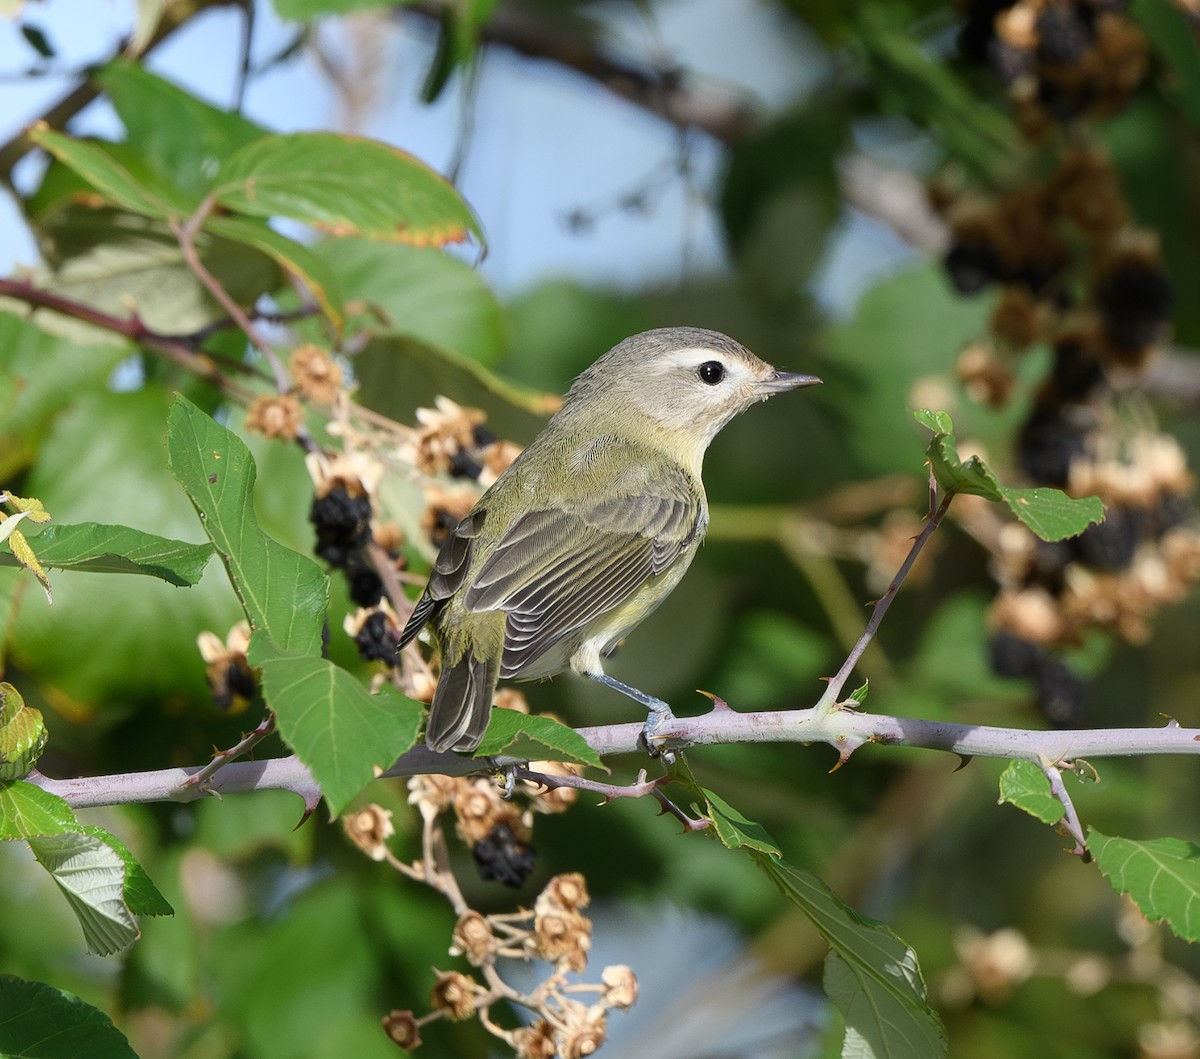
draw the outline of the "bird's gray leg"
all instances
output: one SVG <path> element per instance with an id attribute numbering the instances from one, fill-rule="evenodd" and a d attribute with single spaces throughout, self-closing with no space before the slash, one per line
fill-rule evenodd
<path id="1" fill-rule="evenodd" d="M 653 739 L 659 727 L 664 723 L 674 720 L 674 714 L 666 702 L 621 681 L 603 672 L 587 672 L 583 674 L 590 679 L 621 693 L 639 703 L 649 712 L 643 729 L 641 740 L 651 754 L 656 756 L 663 752 L 656 747 Z M 668 751 L 665 757 L 666 764 L 671 764 L 675 756 Z"/>

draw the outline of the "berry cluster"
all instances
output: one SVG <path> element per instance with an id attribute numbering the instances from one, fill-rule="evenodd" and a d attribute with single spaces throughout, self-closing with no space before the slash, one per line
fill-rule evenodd
<path id="1" fill-rule="evenodd" d="M 992 199 L 935 186 L 932 200 L 948 219 L 952 242 L 943 262 L 955 289 L 967 296 L 998 284 L 1000 289 L 986 335 L 959 356 L 957 375 L 971 397 L 997 408 L 1017 395 L 1015 360 L 1038 343 L 1051 350 L 1047 371 L 1034 393 L 1015 443 L 1016 464 L 1032 484 L 1060 487 L 1073 496 L 1100 495 L 1108 518 L 1073 540 L 1046 545 L 1015 524 L 1000 534 L 994 570 L 1001 590 L 990 611 L 992 668 L 998 673 L 1032 681 L 1042 713 L 1054 724 L 1079 724 L 1085 711 L 1086 685 L 1062 660 L 1061 651 L 1079 645 L 1087 628 L 1099 628 L 1133 642 L 1145 638 L 1155 611 L 1178 598 L 1194 578 L 1200 539 L 1182 525 L 1191 507 L 1192 482 L 1182 451 L 1172 439 L 1141 426 L 1131 431 L 1118 413 L 1120 394 L 1138 381 L 1165 336 L 1172 306 L 1172 290 L 1154 233 L 1135 227 L 1118 177 L 1106 153 L 1088 143 L 1086 123 L 1122 109 L 1146 74 L 1146 41 L 1120 0 L 979 0 L 969 3 L 960 42 L 964 57 L 987 64 L 1005 86 L 1021 131 L 1053 161 L 1053 168 Z"/>
<path id="2" fill-rule="evenodd" d="M 967 5 L 967 19 L 959 39 L 963 54 L 971 60 L 988 65 L 1008 91 L 1015 115 L 1024 133 L 1036 143 L 1046 137 L 1056 125 L 1082 118 L 1106 118 L 1122 109 L 1145 76 L 1147 65 L 1147 41 L 1138 26 L 1124 14 L 1125 0 L 974 0 Z"/>
<path id="3" fill-rule="evenodd" d="M 370 483 L 372 475 L 363 468 L 310 458 L 310 469 L 316 482 L 309 518 L 316 534 L 315 554 L 345 575 L 351 600 L 359 607 L 358 613 L 347 617 L 346 629 L 355 640 L 362 658 L 393 663 L 395 659 L 400 624 L 387 602 L 384 583 L 371 555 L 383 553 L 396 571 L 403 569 L 402 536 L 393 526 L 375 522 Z"/>

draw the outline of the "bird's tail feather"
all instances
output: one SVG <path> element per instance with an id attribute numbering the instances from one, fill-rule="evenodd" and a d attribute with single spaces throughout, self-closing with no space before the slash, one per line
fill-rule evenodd
<path id="1" fill-rule="evenodd" d="M 432 703 L 426 733 L 426 744 L 437 753 L 448 750 L 473 751 L 480 743 L 489 721 L 499 669 L 498 658 L 476 659 L 469 649 L 460 660 L 442 672 Z"/>

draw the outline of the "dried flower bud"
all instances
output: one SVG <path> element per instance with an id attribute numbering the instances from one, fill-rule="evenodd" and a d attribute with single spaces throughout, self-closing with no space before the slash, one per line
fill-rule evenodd
<path id="1" fill-rule="evenodd" d="M 383 861 L 387 852 L 386 841 L 395 834 L 391 811 L 373 803 L 363 809 L 342 818 L 343 828 L 348 837 L 374 861 Z"/>
<path id="2" fill-rule="evenodd" d="M 534 933 L 528 945 L 535 956 L 576 971 L 582 971 L 586 965 L 587 956 L 591 943 L 591 921 L 577 912 L 560 909 L 549 909 L 535 916 Z"/>
<path id="3" fill-rule="evenodd" d="M 423 815 L 435 816 L 453 804 L 460 791 L 468 782 L 458 778 L 441 775 L 417 775 L 408 780 L 409 804 L 418 806 Z"/>
<path id="4" fill-rule="evenodd" d="M 459 972 L 439 972 L 431 993 L 431 1008 L 441 1012 L 453 1021 L 459 1021 L 471 1017 L 476 1010 L 478 998 L 486 991 L 472 978 Z"/>
<path id="5" fill-rule="evenodd" d="M 992 407 L 1001 407 L 1008 401 L 1015 387 L 1015 375 L 1008 360 L 998 355 L 987 345 L 980 343 L 972 343 L 963 350 L 958 359 L 956 366 L 957 377 L 974 400 Z"/>
<path id="6" fill-rule="evenodd" d="M 454 929 L 452 945 L 449 951 L 451 955 L 463 955 L 472 965 L 481 966 L 497 949 L 497 941 L 490 922 L 481 914 L 473 910 L 469 910 L 460 916 Z"/>
<path id="7" fill-rule="evenodd" d="M 411 1051 L 420 1046 L 422 1042 L 417 1021 L 411 1011 L 393 1010 L 383 1017 L 381 1021 L 385 1032 L 396 1045 L 407 1051 Z"/>
<path id="8" fill-rule="evenodd" d="M 559 874 L 550 880 L 537 898 L 535 909 L 538 914 L 555 910 L 576 911 L 587 906 L 590 902 L 585 878 L 580 872 Z"/>
<path id="9" fill-rule="evenodd" d="M 481 486 L 488 487 L 507 469 L 522 451 L 521 447 L 510 441 L 500 440 L 492 443 L 483 448 L 479 454 L 482 460 L 482 469 L 477 479 Z"/>
<path id="10" fill-rule="evenodd" d="M 517 812 L 514 806 L 504 801 L 493 782 L 486 778 L 476 778 L 461 785 L 456 794 L 453 805 L 457 820 L 457 832 L 465 843 L 472 845 L 486 837 L 498 823 L 506 821 Z"/>
<path id="11" fill-rule="evenodd" d="M 1173 1022 L 1162 1021 L 1143 1024 L 1138 1029 L 1138 1059 L 1200 1059 L 1200 1036 L 1191 1022 L 1184 1018 Z"/>
<path id="12" fill-rule="evenodd" d="M 294 442 L 303 425 L 303 412 L 299 400 L 292 394 L 259 396 L 252 403 L 247 413 L 245 424 L 247 430 L 260 433 L 270 438 Z"/>
<path id="13" fill-rule="evenodd" d="M 343 381 L 343 371 L 327 351 L 313 344 L 300 345 L 293 353 L 289 365 L 289 373 L 296 388 L 303 396 L 321 404 L 332 404 L 341 389 Z"/>
<path id="14" fill-rule="evenodd" d="M 606 1013 L 603 1007 L 597 1005 L 589 1007 L 572 1000 L 564 1000 L 563 1025 L 556 1036 L 561 1059 L 584 1059 L 595 1054 L 604 1043 L 606 1035 Z"/>
<path id="15" fill-rule="evenodd" d="M 955 949 L 979 996 L 987 1003 L 998 1003 L 1007 998 L 1015 988 L 1029 978 L 1036 968 L 1036 957 L 1025 936 L 1015 929 L 1002 929 L 986 936 L 974 930 L 963 931 L 955 941 Z"/>
<path id="16" fill-rule="evenodd" d="M 638 992 L 638 981 L 632 970 L 627 965 L 611 965 L 603 969 L 601 979 L 605 987 L 603 999 L 605 1006 L 626 1010 L 636 1003 Z"/>
<path id="17" fill-rule="evenodd" d="M 1010 633 L 1029 643 L 1041 645 L 1050 645 L 1062 642 L 1064 635 L 1064 622 L 1058 604 L 1045 589 L 1037 586 L 1014 591 L 1008 590 L 1001 593 L 992 604 L 988 617 L 988 624 L 991 629 Z"/>
<path id="18" fill-rule="evenodd" d="M 478 492 L 473 489 L 447 490 L 435 485 L 427 489 L 425 498 L 427 506 L 421 517 L 421 528 L 435 547 L 440 547 L 462 519 L 471 509 L 478 498 Z"/>
<path id="19" fill-rule="evenodd" d="M 205 629 L 197 636 L 197 646 L 206 665 L 206 677 L 215 703 L 220 709 L 238 712 L 246 707 L 255 694 L 256 682 L 246 657 L 250 638 L 250 629 L 247 622 L 241 621 L 232 627 L 224 642 L 214 633 Z"/>
<path id="20" fill-rule="evenodd" d="M 511 1042 L 516 1051 L 517 1059 L 555 1059 L 558 1055 L 558 1047 L 555 1040 L 554 1029 L 544 1018 L 527 1027 L 513 1031 Z"/>
<path id="21" fill-rule="evenodd" d="M 1041 336 L 1048 321 L 1047 305 L 1035 299 L 1027 287 L 1013 285 L 1005 288 L 992 314 L 990 326 L 993 333 L 1006 342 L 1016 351 L 1024 350 Z"/>
<path id="22" fill-rule="evenodd" d="M 497 690 L 494 700 L 494 707 L 501 709 L 509 709 L 525 715 L 529 714 L 530 710 L 527 700 L 521 691 L 511 688 L 502 688 Z"/>

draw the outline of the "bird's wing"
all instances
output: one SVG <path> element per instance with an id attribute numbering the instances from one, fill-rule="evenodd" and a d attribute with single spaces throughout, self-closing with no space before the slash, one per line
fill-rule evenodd
<path id="1" fill-rule="evenodd" d="M 493 552 L 471 577 L 464 596 L 465 607 L 474 612 L 503 611 L 508 613 L 502 676 L 516 675 L 571 633 L 624 603 L 649 577 L 663 573 L 704 529 L 703 503 L 683 470 L 663 475 L 651 485 L 642 485 L 636 492 L 613 499 L 577 501 L 563 509 L 529 511 L 516 519 L 507 529 Z"/>
<path id="2" fill-rule="evenodd" d="M 474 541 L 483 527 L 486 515 L 486 509 L 477 508 L 464 517 L 447 539 L 437 555 L 427 586 L 418 600 L 402 632 L 398 649 L 402 649 L 413 640 L 427 621 L 431 619 L 441 605 L 461 587 L 470 567 L 470 559 Z"/>

